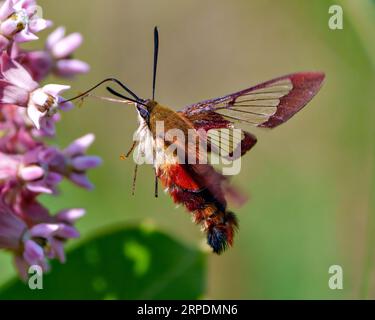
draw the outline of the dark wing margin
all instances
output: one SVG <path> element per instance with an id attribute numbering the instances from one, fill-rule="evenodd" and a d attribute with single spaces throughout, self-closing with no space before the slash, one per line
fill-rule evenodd
<path id="1" fill-rule="evenodd" d="M 265 122 L 260 125 L 260 127 L 273 128 L 287 121 L 295 114 L 299 111 L 310 102 L 313 97 L 317 94 L 321 87 L 325 77 L 324 73 L 313 73 L 299 73 L 289 76 L 290 81 L 291 80 L 293 87 L 292 91 L 289 92 L 289 94 L 281 98 L 276 113 Z"/>
<path id="2" fill-rule="evenodd" d="M 317 93 L 321 87 L 325 77 L 324 73 L 318 72 L 301 72 L 280 77 L 241 91 L 218 98 L 204 101 L 186 107 L 180 111 L 188 118 L 197 118 L 198 114 L 204 114 L 209 115 L 213 118 L 212 113 L 218 114 L 222 117 L 222 121 L 226 120 L 229 122 L 242 122 L 259 127 L 270 128 L 274 128 L 290 119 L 295 114 L 305 106 Z"/>

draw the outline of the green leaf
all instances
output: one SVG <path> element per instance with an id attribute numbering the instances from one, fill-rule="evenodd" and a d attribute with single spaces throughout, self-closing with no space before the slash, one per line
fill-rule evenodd
<path id="1" fill-rule="evenodd" d="M 16 279 L 7 284 L 0 293 L 0 299 L 173 299 L 196 299 L 204 295 L 205 290 L 206 256 L 201 250 L 190 248 L 177 242 L 165 234 L 155 230 L 142 227 L 123 228 L 108 232 L 102 233 L 83 243 L 68 253 L 67 263 L 62 265 L 54 261 L 50 273 L 43 276 L 43 289 L 31 290 L 28 285 Z"/>

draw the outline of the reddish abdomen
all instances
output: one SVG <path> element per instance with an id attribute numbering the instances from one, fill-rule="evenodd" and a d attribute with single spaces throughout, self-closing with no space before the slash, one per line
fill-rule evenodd
<path id="1" fill-rule="evenodd" d="M 237 227 L 237 220 L 233 213 L 226 210 L 226 203 L 222 203 L 216 199 L 214 195 L 206 188 L 199 183 L 200 179 L 194 176 L 197 174 L 187 165 L 183 164 L 167 164 L 159 166 L 157 174 L 160 180 L 165 188 L 167 188 L 175 203 L 184 205 L 188 211 L 192 213 L 194 218 L 195 223 L 202 225 L 204 231 L 207 235 L 207 242 L 212 248 L 215 253 L 220 254 L 228 245 L 232 246 L 234 232 Z"/>

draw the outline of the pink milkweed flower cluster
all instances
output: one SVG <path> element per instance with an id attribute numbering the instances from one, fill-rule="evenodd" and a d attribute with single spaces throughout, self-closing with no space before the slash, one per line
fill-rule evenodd
<path id="1" fill-rule="evenodd" d="M 46 138 L 52 138 L 56 135 L 55 125 L 60 119 L 59 110 L 67 111 L 74 106 L 60 95 L 71 87 L 66 85 L 54 84 L 40 84 L 51 73 L 65 78 L 88 72 L 89 66 L 80 60 L 72 59 L 72 53 L 82 44 L 82 36 L 77 33 L 65 37 L 65 28 L 59 28 L 48 37 L 44 50 L 40 51 L 26 51 L 19 47 L 19 43 L 39 39 L 35 34 L 53 24 L 39 17 L 35 0 L 7 0 L 0 3 L 0 249 L 9 251 L 13 254 L 15 265 L 21 277 L 26 279 L 29 266 L 38 264 L 45 270 L 49 269 L 49 259 L 56 259 L 65 262 L 64 245 L 67 240 L 79 237 L 79 232 L 74 226 L 75 222 L 85 214 L 84 209 L 66 209 L 52 215 L 40 202 L 39 198 L 41 194 L 59 195 L 58 185 L 65 179 L 80 187 L 89 189 L 93 187 L 86 174 L 87 170 L 98 166 L 101 162 L 100 158 L 86 155 L 87 150 L 94 141 L 94 135 L 88 134 L 74 141 L 70 145 L 63 149 L 47 144 Z"/>
<path id="2" fill-rule="evenodd" d="M 35 0 L 5 0 L 0 9 L 0 50 L 4 50 L 13 42 L 20 43 L 36 40 L 39 38 L 34 34 L 52 25 L 51 21 L 45 20 L 38 16 L 38 8 Z"/>

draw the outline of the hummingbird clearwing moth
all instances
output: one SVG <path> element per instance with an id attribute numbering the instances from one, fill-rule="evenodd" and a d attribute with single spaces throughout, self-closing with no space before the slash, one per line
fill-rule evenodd
<path id="1" fill-rule="evenodd" d="M 167 149 L 169 145 L 156 132 L 157 122 L 163 122 L 165 131 L 178 128 L 185 136 L 190 131 L 196 132 L 199 140 L 203 131 L 208 153 L 220 154 L 225 149 L 228 156 L 234 159 L 242 157 L 256 144 L 257 138 L 252 134 L 243 130 L 240 137 L 233 141 L 235 124 L 241 123 L 262 128 L 275 128 L 288 120 L 304 107 L 317 93 L 322 85 L 325 75 L 320 72 L 302 72 L 286 75 L 234 93 L 217 98 L 196 103 L 177 111 L 162 105 L 155 101 L 155 90 L 159 43 L 158 29 L 154 28 L 154 61 L 152 99 L 142 99 L 117 79 L 110 78 L 104 80 L 94 87 L 69 101 L 89 96 L 91 91 L 104 83 L 114 82 L 132 97 L 122 94 L 110 87 L 106 89 L 119 99 L 99 97 L 104 100 L 135 105 L 138 112 L 139 126 L 135 134 L 135 141 L 127 155 L 120 158 L 125 159 L 135 150 L 134 159 L 152 149 L 153 158 L 152 163 L 155 169 L 155 196 L 157 196 L 157 181 L 159 180 L 176 204 L 181 204 L 192 214 L 194 222 L 200 225 L 207 236 L 207 243 L 217 255 L 222 253 L 228 246 L 232 246 L 234 233 L 238 226 L 236 215 L 227 209 L 228 197 L 239 203 L 244 201 L 244 197 L 228 183 L 228 178 L 216 170 L 210 163 L 186 162 L 186 158 L 197 150 L 186 143 L 180 144 L 178 148 L 183 150 L 183 157 Z M 229 134 L 221 135 L 217 130 L 227 129 Z M 135 184 L 135 175 L 133 186 L 133 193 Z"/>

